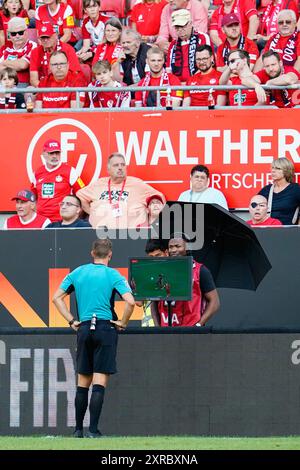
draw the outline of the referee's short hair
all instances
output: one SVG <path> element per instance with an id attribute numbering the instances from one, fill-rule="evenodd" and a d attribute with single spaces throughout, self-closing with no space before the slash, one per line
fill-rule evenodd
<path id="1" fill-rule="evenodd" d="M 111 240 L 107 237 L 108 238 L 99 239 L 95 240 L 92 245 L 92 250 L 94 254 L 97 258 L 103 259 L 107 257 L 112 250 L 112 244 Z"/>

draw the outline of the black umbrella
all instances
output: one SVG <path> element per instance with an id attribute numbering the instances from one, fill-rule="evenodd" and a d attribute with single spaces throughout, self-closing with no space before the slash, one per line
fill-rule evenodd
<path id="1" fill-rule="evenodd" d="M 255 290 L 267 273 L 272 267 L 253 230 L 242 220 L 216 204 L 203 204 L 174 201 L 168 201 L 160 216 L 158 233 L 160 238 L 165 239 L 177 232 L 183 232 L 191 241 L 191 253 L 195 260 L 205 264 L 210 270 L 214 278 L 217 287 L 236 288 L 242 289 Z M 203 247 L 199 247 L 202 236 L 204 238 Z"/>

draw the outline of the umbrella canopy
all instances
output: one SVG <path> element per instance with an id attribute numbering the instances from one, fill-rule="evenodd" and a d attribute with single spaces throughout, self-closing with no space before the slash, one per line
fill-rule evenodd
<path id="1" fill-rule="evenodd" d="M 239 218 L 216 204 L 203 204 L 174 201 L 168 201 L 160 216 L 159 222 L 159 237 L 165 240 L 168 231 L 170 235 L 179 231 L 185 233 L 191 241 L 191 253 L 195 260 L 204 264 L 209 268 L 214 278 L 217 287 L 234 288 L 256 290 L 261 281 L 272 267 L 252 228 Z M 199 241 L 203 236 L 203 245 L 201 248 L 197 242 L 197 236 Z"/>

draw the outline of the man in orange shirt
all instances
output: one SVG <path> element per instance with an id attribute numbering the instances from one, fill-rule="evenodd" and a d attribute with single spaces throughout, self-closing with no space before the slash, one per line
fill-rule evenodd
<path id="1" fill-rule="evenodd" d="M 89 221 L 93 228 L 107 227 L 108 229 L 113 228 L 135 228 L 144 224 L 148 220 L 147 203 L 147 198 L 153 195 L 159 195 L 165 203 L 165 196 L 138 178 L 127 175 L 127 170 L 124 156 L 119 153 L 112 153 L 108 159 L 108 177 L 103 177 L 85 187 L 77 192 L 77 196 L 82 202 L 82 209 L 89 214 Z"/>

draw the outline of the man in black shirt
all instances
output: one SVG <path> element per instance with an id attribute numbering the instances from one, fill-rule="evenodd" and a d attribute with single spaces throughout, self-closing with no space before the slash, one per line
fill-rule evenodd
<path id="1" fill-rule="evenodd" d="M 60 206 L 60 214 L 62 218 L 62 221 L 53 222 L 45 228 L 74 228 L 91 227 L 90 223 L 86 220 L 81 219 L 80 215 L 82 211 L 81 206 L 81 201 L 77 196 L 73 195 L 69 195 L 64 197 L 63 201 L 59 204 Z"/>

